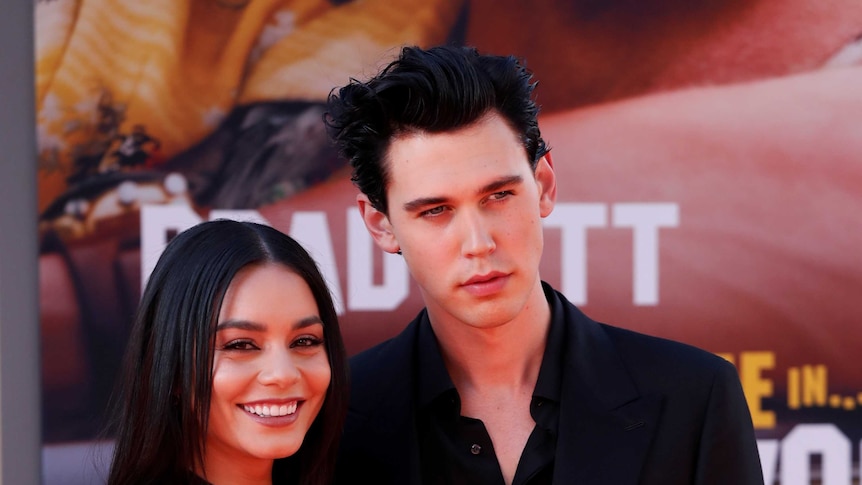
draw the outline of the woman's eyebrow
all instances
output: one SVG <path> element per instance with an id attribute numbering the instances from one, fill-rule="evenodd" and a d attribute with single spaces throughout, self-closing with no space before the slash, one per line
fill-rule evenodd
<path id="1" fill-rule="evenodd" d="M 317 315 L 313 315 L 304 318 L 298 321 L 294 326 L 294 328 L 299 329 L 308 327 L 317 324 L 323 325 L 324 324 L 321 318 Z"/>
<path id="2" fill-rule="evenodd" d="M 217 324 L 216 331 L 219 331 L 227 329 L 236 329 L 252 331 L 262 331 L 266 328 L 263 324 L 255 322 L 244 320 L 229 319 Z"/>
<path id="3" fill-rule="evenodd" d="M 266 325 L 261 323 L 245 320 L 230 319 L 217 323 L 216 331 L 219 331 L 227 329 L 235 329 L 261 332 L 266 330 Z M 302 329 L 317 324 L 323 325 L 323 322 L 319 316 L 315 315 L 311 315 L 303 318 L 295 322 L 293 326 L 296 329 Z"/>

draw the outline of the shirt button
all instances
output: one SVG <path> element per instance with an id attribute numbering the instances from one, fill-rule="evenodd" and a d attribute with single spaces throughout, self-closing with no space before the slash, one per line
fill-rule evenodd
<path id="1" fill-rule="evenodd" d="M 476 455 L 480 454 L 481 450 L 481 446 L 477 444 L 473 444 L 470 450 L 472 454 Z"/>

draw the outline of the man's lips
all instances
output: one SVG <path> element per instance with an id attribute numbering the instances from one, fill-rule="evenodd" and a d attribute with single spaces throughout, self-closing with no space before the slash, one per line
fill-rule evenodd
<path id="1" fill-rule="evenodd" d="M 492 272 L 482 275 L 478 275 L 474 276 L 462 283 L 461 288 L 470 294 L 474 297 L 486 297 L 494 295 L 504 288 L 508 280 L 510 275 L 502 272 Z"/>
<path id="2" fill-rule="evenodd" d="M 493 272 L 483 275 L 476 275 L 470 278 L 461 285 L 466 286 L 473 285 L 482 284 L 490 282 L 495 279 L 508 276 L 506 273 L 498 272 Z"/>

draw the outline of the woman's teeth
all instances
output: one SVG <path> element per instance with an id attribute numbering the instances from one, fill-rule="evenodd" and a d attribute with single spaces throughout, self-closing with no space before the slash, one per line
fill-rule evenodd
<path id="1" fill-rule="evenodd" d="M 262 417 L 279 417 L 296 413 L 297 403 L 298 402 L 294 401 L 289 404 L 275 405 L 257 405 L 251 406 L 247 405 L 243 405 L 244 410 Z"/>

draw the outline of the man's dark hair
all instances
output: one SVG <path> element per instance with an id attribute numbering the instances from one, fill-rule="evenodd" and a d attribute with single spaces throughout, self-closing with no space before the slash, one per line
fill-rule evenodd
<path id="1" fill-rule="evenodd" d="M 519 136 L 531 167 L 535 169 L 537 161 L 549 151 L 541 136 L 537 121 L 538 108 L 532 96 L 535 85 L 530 71 L 513 56 L 482 55 L 472 47 L 438 46 L 426 50 L 416 47 L 403 47 L 398 58 L 367 82 L 351 79 L 348 85 L 332 91 L 329 96 L 329 109 L 324 119 L 330 135 L 342 155 L 353 167 L 352 179 L 377 210 L 388 214 L 386 191 L 389 175 L 384 158 L 393 138 L 412 132 L 442 133 L 469 126 L 491 112 L 499 114 Z"/>

